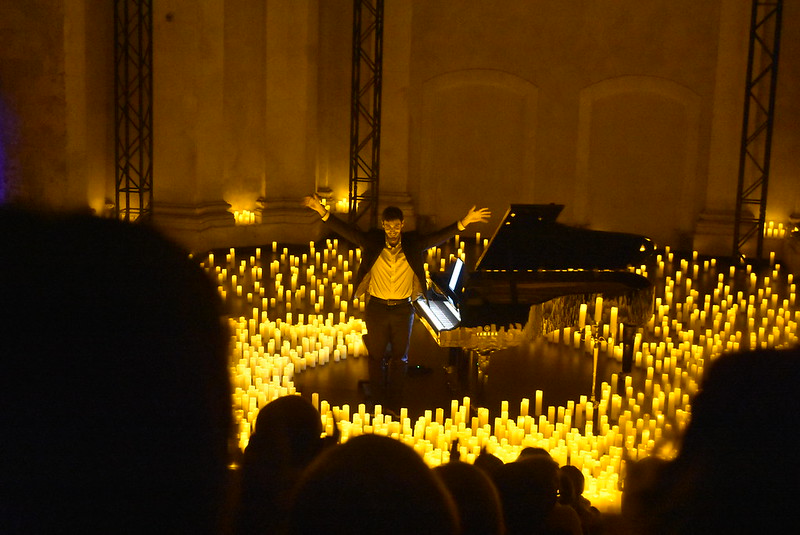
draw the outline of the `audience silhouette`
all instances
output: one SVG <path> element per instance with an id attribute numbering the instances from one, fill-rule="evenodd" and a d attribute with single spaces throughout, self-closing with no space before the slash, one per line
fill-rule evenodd
<path id="1" fill-rule="evenodd" d="M 454 500 L 459 514 L 462 535 L 500 535 L 506 532 L 503 518 L 502 507 L 497 489 L 487 474 L 474 465 L 458 461 L 454 461 L 434 468 L 434 472 L 444 483 Z"/>
<path id="2" fill-rule="evenodd" d="M 476 458 L 475 457 L 474 465 L 482 470 L 492 479 L 497 470 L 498 470 L 504 465 L 503 461 L 498 457 L 488 452 L 485 447 L 484 447 Z"/>
<path id="3" fill-rule="evenodd" d="M 561 534 L 580 535 L 581 531 L 580 521 L 575 511 L 568 507 L 558 504 L 559 483 L 558 464 L 546 453 L 536 452 L 530 455 L 522 455 L 518 460 L 503 465 L 493 476 L 500 495 L 508 535 L 523 534 Z"/>
<path id="4" fill-rule="evenodd" d="M 597 532 L 599 528 L 600 514 L 598 509 L 592 506 L 590 501 L 583 496 L 585 484 L 585 478 L 582 472 L 576 467 L 572 465 L 564 465 L 559 468 L 559 503 L 565 505 L 572 507 L 576 512 L 581 522 L 582 530 L 585 535 Z"/>
<path id="5" fill-rule="evenodd" d="M 229 335 L 216 289 L 187 253 L 148 227 L 81 215 L 42 214 L 6 207 L 0 209 L 0 326 L 0 355 L 3 370 L 0 377 L 0 533 L 224 532 L 227 523 L 228 453 L 233 433 L 227 357 Z"/>
<path id="6" fill-rule="evenodd" d="M 315 534 L 329 533 L 368 534 L 459 534 L 458 513 L 452 498 L 441 481 L 414 450 L 400 441 L 380 435 L 361 435 L 350 439 L 343 444 L 326 449 L 311 465 L 298 482 L 289 513 L 288 534 Z"/>
<path id="7" fill-rule="evenodd" d="M 548 457 L 551 457 L 549 452 L 545 449 L 540 447 L 535 447 L 529 446 L 522 449 L 517 459 L 520 460 L 534 456 L 541 455 Z"/>
<path id="8" fill-rule="evenodd" d="M 633 533 L 661 534 L 789 532 L 796 523 L 795 490 L 800 479 L 800 461 L 794 458 L 791 439 L 800 427 L 800 407 L 795 393 L 800 382 L 800 348 L 788 349 L 768 349 L 724 355 L 713 360 L 706 368 L 699 392 L 693 401 L 691 421 L 683 437 L 677 457 L 672 461 L 649 459 L 632 465 L 626 479 L 623 500 L 623 514 Z"/>
<path id="9" fill-rule="evenodd" d="M 792 457 L 791 436 L 800 424 L 800 411 L 794 393 L 800 382 L 800 349 L 768 349 L 724 355 L 709 362 L 675 460 L 653 457 L 628 465 L 621 514 L 601 523 L 599 511 L 583 496 L 584 476 L 575 466 L 559 466 L 544 448 L 526 448 L 509 464 L 483 450 L 472 465 L 459 461 L 457 440 L 453 445 L 452 461 L 431 471 L 417 452 L 400 441 L 380 435 L 357 436 L 337 445 L 338 436 L 323 438 L 319 412 L 302 396 L 283 396 L 262 408 L 242 462 L 236 517 L 228 465 L 234 447 L 226 352 L 231 341 L 216 288 L 191 256 L 151 228 L 83 215 L 46 214 L 0 207 L 0 326 L 0 360 L 0 533 L 103 532 L 256 533 L 449 534 L 579 534 L 602 533 L 659 534 L 785 532 L 794 524 L 794 492 L 800 477 L 800 463 Z"/>
<path id="10" fill-rule="evenodd" d="M 240 510 L 238 516 L 238 533 L 273 533 L 283 528 L 291 490 L 302 472 L 322 450 L 326 442 L 321 436 L 322 430 L 320 414 L 309 401 L 298 395 L 290 395 L 273 400 L 260 410 L 256 419 L 255 430 L 244 452 L 241 477 Z"/>

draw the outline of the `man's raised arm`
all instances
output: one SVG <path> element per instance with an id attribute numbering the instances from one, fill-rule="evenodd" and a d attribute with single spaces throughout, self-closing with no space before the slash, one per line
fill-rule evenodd
<path id="1" fill-rule="evenodd" d="M 320 197 L 316 194 L 308 196 L 303 197 L 303 205 L 315 211 L 325 220 L 328 212 L 321 202 Z"/>
<path id="2" fill-rule="evenodd" d="M 470 224 L 479 222 L 483 223 L 488 221 L 491 217 L 491 213 L 489 209 L 485 207 L 477 210 L 475 205 L 473 205 L 468 212 L 458 223 L 459 229 L 463 230 Z"/>

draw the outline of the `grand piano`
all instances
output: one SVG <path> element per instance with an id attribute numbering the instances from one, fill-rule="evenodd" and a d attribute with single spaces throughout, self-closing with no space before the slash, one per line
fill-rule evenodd
<path id="1" fill-rule="evenodd" d="M 623 325 L 623 372 L 630 372 L 634 332 L 650 319 L 654 305 L 654 287 L 650 280 L 630 269 L 644 263 L 654 254 L 655 246 L 649 238 L 633 234 L 583 229 L 560 224 L 556 220 L 564 206 L 556 204 L 511 204 L 473 270 L 465 269 L 451 296 L 461 318 L 453 328 L 444 328 L 441 322 L 431 316 L 427 306 L 415 306 L 421 321 L 440 346 L 472 351 L 487 355 L 498 349 L 521 344 L 566 327 L 578 327 L 581 304 L 587 304 L 587 324 L 591 326 L 597 297 L 602 297 L 603 308 L 618 307 L 618 322 Z M 434 287 L 444 287 L 445 283 L 438 277 L 433 277 Z"/>

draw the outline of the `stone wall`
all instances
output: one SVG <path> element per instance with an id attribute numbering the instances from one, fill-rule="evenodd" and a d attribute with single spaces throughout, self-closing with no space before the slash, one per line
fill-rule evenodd
<path id="1" fill-rule="evenodd" d="M 401 205 L 409 215 L 409 223 L 444 224 L 460 216 L 473 204 L 491 206 L 497 222 L 509 203 L 564 203 L 562 223 L 648 234 L 662 245 L 726 255 L 730 249 L 738 162 L 750 5 L 739 0 L 646 2 L 594 0 L 590 2 L 387 0 L 385 9 L 381 165 L 381 202 Z M 302 243 L 325 233 L 313 214 L 299 205 L 299 198 L 316 189 L 328 190 L 336 202 L 348 193 L 352 11 L 351 0 L 173 0 L 154 3 L 154 206 L 156 223 L 195 249 L 285 241 Z M 114 195 L 112 3 L 0 0 L 0 140 L 1 198 L 61 208 L 90 208 L 101 214 Z M 782 222 L 800 211 L 800 128 L 800 55 L 789 36 L 800 24 L 800 11 L 794 3 L 785 4 L 768 219 Z M 257 224 L 245 227 L 234 224 L 233 210 L 255 211 Z"/>

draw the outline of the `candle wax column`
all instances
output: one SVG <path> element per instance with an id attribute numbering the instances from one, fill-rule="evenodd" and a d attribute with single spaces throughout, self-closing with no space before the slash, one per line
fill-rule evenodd
<path id="1" fill-rule="evenodd" d="M 583 302 L 580 306 L 579 319 L 579 329 L 582 329 L 581 330 L 585 327 L 586 323 L 586 317 L 588 305 L 584 303 Z"/>

